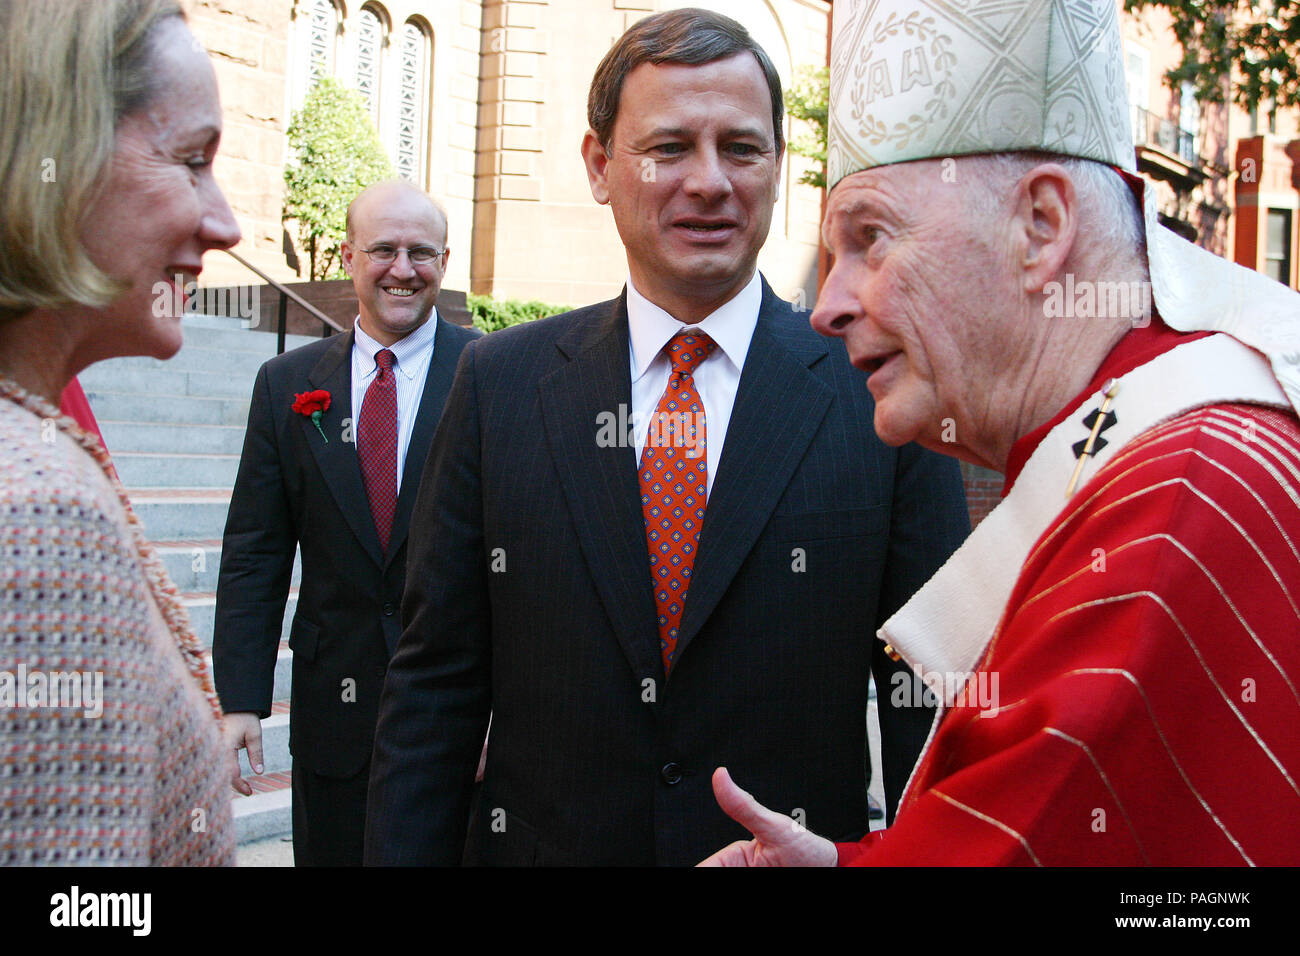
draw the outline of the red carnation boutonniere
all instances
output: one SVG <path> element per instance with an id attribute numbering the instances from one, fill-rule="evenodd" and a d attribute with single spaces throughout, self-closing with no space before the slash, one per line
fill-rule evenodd
<path id="1" fill-rule="evenodd" d="M 331 402 L 331 394 L 325 390 L 314 390 L 300 394 L 295 393 L 295 400 L 292 406 L 294 412 L 310 417 L 327 444 L 328 440 L 320 425 L 323 412 L 329 409 Z"/>

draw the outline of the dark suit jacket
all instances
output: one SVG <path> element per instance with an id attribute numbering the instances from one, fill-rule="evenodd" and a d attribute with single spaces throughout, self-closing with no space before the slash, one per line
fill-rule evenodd
<path id="1" fill-rule="evenodd" d="M 213 657 L 216 686 L 225 711 L 270 714 L 275 663 L 296 546 L 301 545 L 301 584 L 289 642 L 293 652 L 290 746 L 295 762 L 327 777 L 351 777 L 368 762 L 385 667 L 400 635 L 398 609 L 404 584 L 407 530 L 423 464 L 463 346 L 479 334 L 437 319 L 434 348 L 406 460 L 388 554 L 382 554 L 361 477 L 355 443 L 345 440 L 343 421 L 351 416 L 351 331 L 294 350 L 265 362 L 255 382 L 243 452 L 224 535 L 215 619 Z M 333 399 L 318 428 L 310 418 L 292 411 L 295 393 L 326 389 Z M 355 681 L 353 693 L 346 693 L 346 679 Z"/>
<path id="2" fill-rule="evenodd" d="M 601 416 L 630 405 L 629 336 L 624 298 L 493 334 L 466 347 L 415 506 L 403 633 L 384 688 L 368 797 L 366 861 L 372 864 L 451 864 L 462 860 L 476 762 L 490 711 L 492 724 L 485 778 L 465 853 L 471 862 L 510 864 L 690 864 L 746 833 L 716 806 L 709 775 L 720 764 L 761 801 L 833 839 L 866 832 L 866 715 L 871 668 L 890 666 L 873 630 L 945 561 L 969 529 L 957 463 L 912 446 L 890 450 L 872 432 L 873 403 L 840 341 L 823 339 L 764 283 L 762 307 L 744 367 L 701 534 L 671 677 L 664 681 L 634 449 L 597 440 Z M 894 802 L 928 730 L 930 712 L 889 712 L 887 679 L 878 678 L 886 743 L 885 781 Z"/>

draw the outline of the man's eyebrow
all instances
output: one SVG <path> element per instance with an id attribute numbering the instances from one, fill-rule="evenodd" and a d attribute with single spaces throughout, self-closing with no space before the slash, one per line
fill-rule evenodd
<path id="1" fill-rule="evenodd" d="M 695 131 L 682 127 L 672 127 L 666 126 L 655 128 L 644 135 L 643 140 L 649 140 L 662 137 L 685 139 L 690 139 L 697 135 Z M 770 142 L 771 139 L 761 127 L 753 126 L 729 128 L 722 133 L 722 139 L 752 138 Z"/>
<path id="2" fill-rule="evenodd" d="M 770 142 L 771 138 L 763 128 L 754 126 L 748 126 L 744 127 L 737 127 L 727 130 L 724 137 L 730 139 L 743 138 L 753 138 L 765 141 Z"/>
<path id="3" fill-rule="evenodd" d="M 839 215 L 854 217 L 865 214 L 869 215 L 880 211 L 880 204 L 869 197 L 860 197 L 848 201 L 837 211 Z"/>
<path id="4" fill-rule="evenodd" d="M 690 131 L 682 127 L 657 127 L 646 133 L 642 138 L 646 140 L 654 139 L 663 137 L 678 138 L 689 138 L 691 135 Z"/>
<path id="5" fill-rule="evenodd" d="M 861 216 L 868 216 L 881 214 L 882 206 L 880 202 L 868 196 L 860 196 L 846 202 L 834 211 L 834 217 L 838 225 L 846 219 L 855 219 Z M 821 235 L 823 244 L 830 248 L 829 240 L 831 217 L 827 216 L 822 224 Z"/>

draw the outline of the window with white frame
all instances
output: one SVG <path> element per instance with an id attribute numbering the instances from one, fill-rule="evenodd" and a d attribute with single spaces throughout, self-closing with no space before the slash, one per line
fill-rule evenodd
<path id="1" fill-rule="evenodd" d="M 1196 97 L 1196 86 L 1189 82 L 1183 82 L 1180 89 L 1179 125 L 1180 130 L 1179 145 L 1179 154 L 1185 161 L 1192 162 L 1196 160 L 1195 144 L 1199 133 L 1201 112 L 1199 101 Z"/>
<path id="2" fill-rule="evenodd" d="M 322 76 L 333 75 L 335 70 L 336 50 L 339 22 L 339 10 L 331 0 L 314 0 L 311 8 L 307 36 L 307 51 L 306 64 L 309 80 L 308 87 Z"/>
<path id="3" fill-rule="evenodd" d="M 378 128 L 381 81 L 381 65 L 385 31 L 385 25 L 381 15 L 373 6 L 366 6 L 359 12 L 356 31 L 357 41 L 355 63 L 355 84 L 363 99 L 374 123 Z"/>
<path id="4" fill-rule="evenodd" d="M 426 175 L 425 138 L 425 122 L 428 106 L 430 44 L 429 37 L 422 25 L 409 19 L 402 27 L 400 39 L 400 58 L 398 120 L 395 156 L 398 173 L 404 178 L 422 185 Z"/>
<path id="5" fill-rule="evenodd" d="M 1147 112 L 1150 104 L 1150 54 L 1147 49 L 1135 43 L 1126 42 L 1125 47 L 1126 79 L 1130 103 L 1132 108 L 1133 138 L 1135 144 L 1145 143 L 1149 137 Z"/>

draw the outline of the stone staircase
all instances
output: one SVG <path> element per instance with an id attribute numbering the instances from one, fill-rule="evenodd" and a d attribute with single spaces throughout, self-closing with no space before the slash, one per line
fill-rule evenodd
<path id="1" fill-rule="evenodd" d="M 252 387 L 260 364 L 276 354 L 276 336 L 247 330 L 240 319 L 189 315 L 184 319 L 185 343 L 179 354 L 166 362 L 140 357 L 114 359 L 90 367 L 79 376 L 114 462 L 136 510 L 180 591 L 200 641 L 211 648 L 222 535 L 242 447 Z M 273 715 L 262 721 L 265 773 L 252 777 L 253 796 L 231 795 L 240 845 L 291 832 L 288 736 L 291 657 L 286 638 L 295 608 L 300 569 L 296 560 L 275 674 Z M 288 336 L 287 350 L 315 340 L 308 337 Z M 240 763 L 247 780 L 250 771 L 243 755 Z"/>

